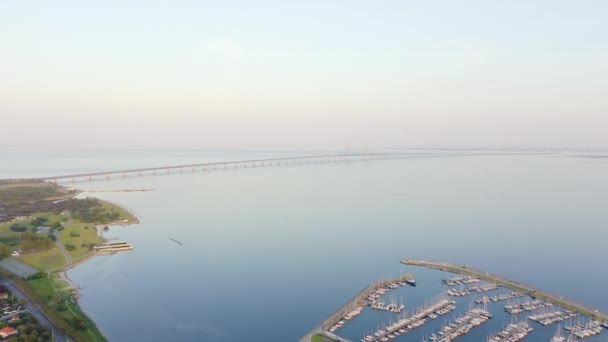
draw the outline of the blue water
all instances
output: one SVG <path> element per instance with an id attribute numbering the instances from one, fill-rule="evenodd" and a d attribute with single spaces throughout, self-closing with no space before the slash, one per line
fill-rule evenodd
<path id="1" fill-rule="evenodd" d="M 151 192 L 91 194 L 127 206 L 142 219 L 139 225 L 112 228 L 107 236 L 128 241 L 136 247 L 133 252 L 95 258 L 69 272 L 69 276 L 82 286 L 80 305 L 98 324 L 103 333 L 112 341 L 271 341 L 295 341 L 369 283 L 407 269 L 398 262 L 404 258 L 440 260 L 467 264 L 525 282 L 608 311 L 608 298 L 605 294 L 608 230 L 607 189 L 608 159 L 558 156 L 459 156 L 453 155 L 366 162 L 246 169 L 190 174 L 120 179 L 74 184 L 81 189 L 152 188 Z M 303 154 L 299 152 L 261 151 L 44 150 L 1 151 L 0 177 L 30 176 L 240 158 Z M 403 289 L 410 292 L 404 299 L 414 305 L 439 293 L 443 285 L 431 280 L 434 275 L 423 269 L 407 270 L 423 282 L 415 289 Z M 376 325 L 361 315 L 342 331 L 357 340 Z M 495 319 L 458 340 L 477 341 L 501 329 Z M 414 332 L 400 340 L 421 340 Z M 169 237 L 183 242 L 182 246 L 170 241 Z M 556 332 L 554 326 L 541 339 Z M 598 340 L 608 340 L 607 332 Z"/>

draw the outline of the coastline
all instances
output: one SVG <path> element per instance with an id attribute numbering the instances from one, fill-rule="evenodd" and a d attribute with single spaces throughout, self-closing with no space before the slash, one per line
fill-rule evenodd
<path id="1" fill-rule="evenodd" d="M 125 207 L 112 201 L 100 199 L 98 198 L 99 201 L 105 202 L 110 204 L 122 210 L 130 216 L 129 219 L 111 222 L 106 224 L 98 224 L 94 225 L 98 237 L 99 237 L 105 242 L 109 241 L 103 237 L 103 232 L 106 227 L 113 227 L 117 226 L 126 227 L 130 225 L 135 225 L 140 223 L 139 218 L 131 211 Z M 98 256 L 98 253 L 91 251 L 90 253 L 86 254 L 82 257 L 55 271 L 54 272 L 59 274 L 63 273 L 66 281 L 72 285 L 77 289 L 81 287 L 67 276 L 67 272 L 72 269 L 83 264 L 94 257 Z"/>
<path id="2" fill-rule="evenodd" d="M 87 262 L 99 254 L 93 249 L 82 254 L 87 245 L 96 244 L 109 241 L 103 235 L 104 227 L 124 227 L 140 223 L 140 219 L 132 211 L 117 203 L 91 196 L 90 198 L 97 200 L 105 212 L 119 215 L 119 219 L 103 224 L 91 224 L 79 219 L 73 219 L 71 212 L 65 212 L 64 231 L 56 231 L 51 235 L 55 236 L 55 256 L 61 256 L 66 263 L 58 267 L 42 263 L 38 260 L 28 260 L 18 257 L 18 261 L 37 270 L 37 274 L 14 280 L 24 292 L 29 294 L 51 322 L 54 328 L 69 336 L 71 341 L 108 341 L 108 339 L 99 328 L 94 320 L 83 310 L 78 301 L 80 297 L 80 285 L 69 277 L 68 271 Z M 57 305 L 47 302 L 51 295 L 64 304 L 64 309 L 58 309 Z M 73 324 L 77 321 L 86 328 L 76 328 Z M 87 192 L 78 190 L 72 198 Z"/>

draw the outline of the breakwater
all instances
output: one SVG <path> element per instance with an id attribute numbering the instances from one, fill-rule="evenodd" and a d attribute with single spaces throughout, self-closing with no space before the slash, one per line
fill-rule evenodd
<path id="1" fill-rule="evenodd" d="M 344 317 L 358 307 L 365 306 L 369 303 L 366 298 L 379 288 L 384 287 L 389 284 L 401 283 L 408 279 L 412 280 L 414 278 L 409 274 L 406 275 L 382 280 L 370 284 L 359 292 L 349 301 L 324 320 L 300 339 L 300 342 L 310 342 L 311 338 L 314 334 L 327 331 Z"/>
<path id="2" fill-rule="evenodd" d="M 553 294 L 547 292 L 537 288 L 493 274 L 472 268 L 467 265 L 459 265 L 442 262 L 438 262 L 418 260 L 402 260 L 401 263 L 407 265 L 425 267 L 465 275 L 472 276 L 489 282 L 501 285 L 505 287 L 525 294 L 533 298 L 543 300 L 559 306 L 565 309 L 573 311 L 596 320 L 608 323 L 608 314 L 584 304 Z"/>

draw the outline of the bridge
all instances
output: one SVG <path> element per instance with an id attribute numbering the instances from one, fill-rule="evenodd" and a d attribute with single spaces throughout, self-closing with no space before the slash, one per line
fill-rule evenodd
<path id="1" fill-rule="evenodd" d="M 35 178 L 39 180 L 58 182 L 61 181 L 90 181 L 98 179 L 110 179 L 114 177 L 120 177 L 152 175 L 190 172 L 192 173 L 219 170 L 246 168 L 281 166 L 310 164 L 347 162 L 357 160 L 363 161 L 385 159 L 393 159 L 411 154 L 397 153 L 356 153 L 354 154 L 339 154 L 317 155 L 255 159 L 223 161 L 180 165 L 152 167 L 120 170 L 81 173 L 60 175 Z"/>

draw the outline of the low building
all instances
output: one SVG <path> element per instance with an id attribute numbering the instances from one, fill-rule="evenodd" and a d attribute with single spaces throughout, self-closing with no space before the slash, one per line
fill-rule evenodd
<path id="1" fill-rule="evenodd" d="M 6 339 L 8 337 L 14 336 L 18 335 L 17 329 L 16 329 L 12 327 L 6 327 L 2 329 L 0 329 L 0 338 Z"/>
<path id="2" fill-rule="evenodd" d="M 52 228 L 50 227 L 45 226 L 41 226 L 36 228 L 36 234 L 41 234 L 41 235 L 45 234 L 49 234 L 50 233 Z"/>

